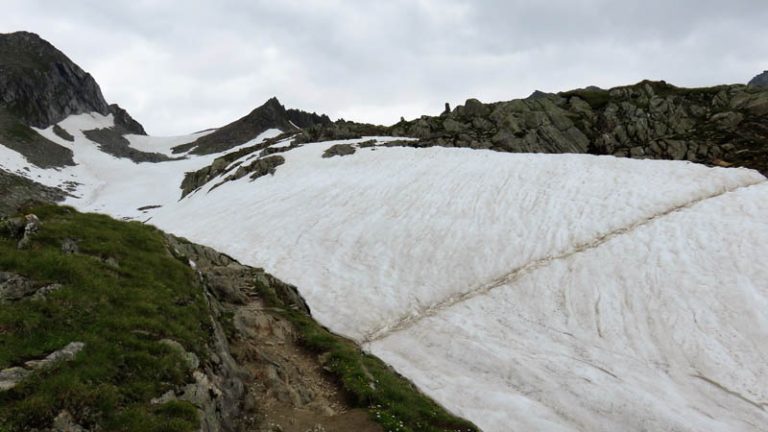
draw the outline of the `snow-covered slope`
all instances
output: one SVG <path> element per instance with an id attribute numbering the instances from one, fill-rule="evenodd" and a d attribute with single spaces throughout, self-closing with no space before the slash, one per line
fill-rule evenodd
<path id="1" fill-rule="evenodd" d="M 76 137 L 74 144 L 61 140 L 49 129 L 40 134 L 73 149 L 78 166 L 57 171 L 22 170 L 23 158 L 0 146 L 0 165 L 52 186 L 72 179 L 81 183 L 68 203 L 77 207 L 150 222 L 164 229 L 214 247 L 298 286 L 319 322 L 362 343 L 444 405 L 489 431 L 530 430 L 598 431 L 626 430 L 761 431 L 768 423 L 768 262 L 768 185 L 764 177 L 751 170 L 710 168 L 685 162 L 635 160 L 581 155 L 534 155 L 445 148 L 365 147 L 348 156 L 323 158 L 322 153 L 336 142 L 309 144 L 280 153 L 286 160 L 272 176 L 232 181 L 211 189 L 221 178 L 180 200 L 183 173 L 209 165 L 218 155 L 196 156 L 176 161 L 137 164 L 102 153 L 78 131 L 110 124 L 111 118 L 87 115 L 68 118 L 61 125 Z M 171 147 L 196 137 L 165 139 L 129 137 L 132 147 L 167 154 Z M 276 135 L 272 130 L 248 144 Z M 249 154 L 233 164 L 257 157 Z"/>

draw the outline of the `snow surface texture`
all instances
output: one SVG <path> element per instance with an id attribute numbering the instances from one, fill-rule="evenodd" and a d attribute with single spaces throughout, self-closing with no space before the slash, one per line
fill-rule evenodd
<path id="1" fill-rule="evenodd" d="M 699 431 L 768 431 L 768 254 L 768 182 L 751 170 L 710 168 L 685 162 L 651 161 L 577 155 L 524 155 L 465 149 L 378 147 L 359 149 L 352 155 L 322 159 L 323 150 L 339 142 L 308 144 L 281 154 L 287 159 L 272 176 L 228 182 L 211 191 L 219 179 L 179 201 L 182 173 L 208 165 L 218 154 L 162 163 L 135 163 L 103 154 L 77 131 L 112 122 L 109 117 L 76 116 L 61 123 L 76 139 L 73 148 L 78 166 L 57 171 L 30 169 L 27 176 L 52 186 L 73 178 L 82 183 L 70 205 L 144 221 L 220 250 L 298 286 L 317 319 L 332 330 L 355 339 L 448 408 L 488 431 L 532 430 L 575 431 L 654 430 Z M 128 137 L 132 145 L 145 151 L 168 152 L 172 146 L 196 139 L 192 136 L 162 140 Z M 0 164 L 15 172 L 30 164 L 0 145 Z M 40 132 L 61 145 L 68 144 L 47 130 Z M 147 205 L 162 205 L 155 209 L 137 210 Z M 277 135 L 274 130 L 257 140 Z"/>

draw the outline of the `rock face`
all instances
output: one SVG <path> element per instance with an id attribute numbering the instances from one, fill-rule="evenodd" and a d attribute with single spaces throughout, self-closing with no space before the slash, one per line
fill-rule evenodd
<path id="1" fill-rule="evenodd" d="M 756 76 L 751 80 L 750 81 L 748 85 L 753 87 L 768 88 L 768 71 L 764 71 L 764 72 Z"/>
<path id="2" fill-rule="evenodd" d="M 435 117 L 424 116 L 414 121 L 397 123 L 388 130 L 392 135 L 416 137 L 419 141 L 404 144 L 420 147 L 432 145 L 489 149 L 507 152 L 562 153 L 581 153 L 604 154 L 637 158 L 676 159 L 710 164 L 746 166 L 768 174 L 768 90 L 753 86 L 735 85 L 696 89 L 679 88 L 663 82 L 644 81 L 638 84 L 606 90 L 590 88 L 555 94 L 537 93 L 526 99 L 487 104 L 472 99 L 448 113 Z"/>
<path id="3" fill-rule="evenodd" d="M 37 127 L 45 127 L 58 122 L 70 115 L 94 111 L 106 115 L 111 113 L 98 85 L 91 75 L 84 71 L 53 46 L 33 33 L 18 32 L 0 35 L 0 102 L 26 124 Z"/>

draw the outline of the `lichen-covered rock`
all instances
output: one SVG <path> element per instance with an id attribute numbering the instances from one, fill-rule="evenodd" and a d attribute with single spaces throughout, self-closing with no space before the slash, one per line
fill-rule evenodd
<path id="1" fill-rule="evenodd" d="M 32 214 L 25 215 L 25 223 L 24 230 L 22 236 L 17 245 L 18 249 L 24 249 L 28 247 L 31 243 L 33 236 L 39 231 L 40 225 L 40 220 L 36 215 Z"/>
<path id="2" fill-rule="evenodd" d="M 328 158 L 336 156 L 342 156 L 354 154 L 356 150 L 354 146 L 350 144 L 336 144 L 331 146 L 325 150 L 322 156 L 324 158 Z"/>

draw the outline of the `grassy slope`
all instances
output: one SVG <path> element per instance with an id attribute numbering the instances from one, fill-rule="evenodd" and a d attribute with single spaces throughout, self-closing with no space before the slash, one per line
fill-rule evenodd
<path id="1" fill-rule="evenodd" d="M 99 425 L 106 431 L 191 431 L 197 428 L 196 412 L 191 405 L 177 402 L 151 407 L 148 400 L 192 379 L 177 353 L 158 341 L 163 338 L 173 338 L 192 351 L 204 346 L 210 332 L 207 309 L 192 271 L 167 253 L 162 234 L 153 228 L 136 223 L 119 222 L 105 216 L 78 213 L 68 208 L 50 206 L 33 209 L 44 223 L 30 249 L 18 251 L 10 238 L 0 238 L 0 271 L 12 271 L 41 282 L 57 282 L 65 286 L 44 300 L 28 300 L 9 305 L 0 305 L 0 368 L 22 365 L 24 361 L 40 358 L 74 341 L 86 342 L 85 348 L 75 360 L 35 374 L 10 391 L 0 393 L 0 430 L 14 431 L 47 426 L 61 410 L 68 409 L 84 427 Z M 80 255 L 66 255 L 61 252 L 61 241 L 66 238 L 79 239 Z M 103 261 L 110 257 L 119 263 L 118 269 Z"/>

